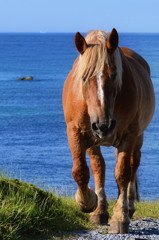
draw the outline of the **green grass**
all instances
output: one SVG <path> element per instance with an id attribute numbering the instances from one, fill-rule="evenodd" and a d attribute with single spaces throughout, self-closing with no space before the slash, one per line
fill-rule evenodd
<path id="1" fill-rule="evenodd" d="M 91 226 L 88 220 L 88 216 L 79 211 L 75 203 L 75 201 L 64 197 L 59 197 L 53 194 L 48 191 L 44 191 L 30 184 L 27 184 L 17 180 L 17 179 L 12 180 L 1 178 L 0 181 L 0 239 L 8 240 L 25 239 L 24 236 L 31 238 L 36 239 L 34 236 L 40 235 L 44 235 L 46 236 L 52 233 L 56 234 L 67 231 L 73 231 L 79 229 L 87 229 Z"/>
<path id="2" fill-rule="evenodd" d="M 48 191 L 44 191 L 33 185 L 22 182 L 16 179 L 12 180 L 0 176 L 0 240 L 26 240 L 35 239 L 33 240 L 47 239 L 47 236 L 56 236 L 66 234 L 66 232 L 69 232 L 82 229 L 90 229 L 95 227 L 89 223 L 88 214 L 85 214 L 79 211 L 74 200 L 64 197 L 60 197 Z M 137 210 L 135 214 L 135 218 L 148 217 L 155 218 L 159 218 L 159 201 L 157 202 L 145 202 L 137 203 L 136 206 Z M 109 201 L 109 212 L 112 216 L 112 212 L 115 201 Z"/>
<path id="3" fill-rule="evenodd" d="M 136 210 L 134 214 L 133 219 L 146 218 L 159 219 L 159 201 L 142 201 L 140 202 L 136 202 L 135 205 Z M 109 202 L 109 207 L 108 209 L 110 216 L 111 217 L 113 213 L 113 208 L 115 203 L 116 202 L 112 200 L 110 201 Z"/>
<path id="4" fill-rule="evenodd" d="M 159 201 L 149 202 L 151 201 L 145 201 L 141 202 L 137 202 L 135 208 L 136 206 L 136 211 L 134 215 L 134 218 L 143 218 L 145 217 L 155 219 L 159 219 Z"/>

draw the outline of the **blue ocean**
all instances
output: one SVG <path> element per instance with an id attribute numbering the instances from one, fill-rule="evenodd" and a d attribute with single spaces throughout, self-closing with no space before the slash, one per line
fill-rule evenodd
<path id="1" fill-rule="evenodd" d="M 65 79 L 77 55 L 74 45 L 74 33 L 57 34 L 52 33 L 1 33 L 0 36 L 0 170 L 12 178 L 17 178 L 23 181 L 35 184 L 45 189 L 53 189 L 60 194 L 74 195 L 76 188 L 76 184 L 73 179 L 71 174 L 72 162 L 71 155 L 67 141 L 66 130 L 62 107 L 62 90 Z M 138 173 L 140 194 L 142 200 L 154 200 L 159 199 L 159 34 L 125 34 L 123 32 L 120 36 L 120 46 L 125 46 L 133 49 L 143 56 L 148 62 L 151 68 L 151 73 L 156 95 L 156 110 L 152 121 L 145 133 L 145 139 L 142 151 L 142 155 L 141 164 Z M 109 199 L 113 199 L 117 197 L 117 188 L 114 176 L 114 169 L 116 161 L 114 150 L 112 147 L 106 148 L 102 147 L 102 151 L 106 161 L 107 166 L 106 175 L 106 191 Z M 33 76 L 34 81 L 21 81 L 17 78 Z M 92 175 L 90 181 L 90 187 L 94 186 Z"/>

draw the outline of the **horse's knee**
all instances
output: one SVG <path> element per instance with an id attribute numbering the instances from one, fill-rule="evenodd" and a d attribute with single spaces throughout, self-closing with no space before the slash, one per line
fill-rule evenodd
<path id="1" fill-rule="evenodd" d="M 89 169 L 87 165 L 81 166 L 82 165 L 78 166 L 73 166 L 72 171 L 72 175 L 74 178 L 78 186 L 80 186 L 80 187 L 88 185 L 89 179 L 90 178 Z"/>
<path id="2" fill-rule="evenodd" d="M 118 154 L 118 158 L 117 163 L 115 169 L 115 176 L 119 189 L 124 187 L 125 188 L 126 186 L 126 189 L 130 180 L 131 175 L 130 158 L 130 153 L 125 152 L 121 152 Z"/>
<path id="3" fill-rule="evenodd" d="M 126 169 L 125 168 L 125 172 L 124 170 L 115 169 L 115 175 L 116 181 L 118 185 L 120 191 L 120 188 L 126 187 L 127 189 L 128 185 L 129 181 L 130 181 L 131 171 L 130 167 Z"/>

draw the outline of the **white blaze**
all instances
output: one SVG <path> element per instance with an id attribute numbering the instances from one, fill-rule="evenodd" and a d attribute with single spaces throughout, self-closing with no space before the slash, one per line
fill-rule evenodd
<path id="1" fill-rule="evenodd" d="M 103 103 L 104 99 L 104 92 L 102 86 L 102 75 L 104 74 L 100 73 L 97 75 L 97 79 L 98 93 L 98 99 L 100 100 L 101 104 Z"/>

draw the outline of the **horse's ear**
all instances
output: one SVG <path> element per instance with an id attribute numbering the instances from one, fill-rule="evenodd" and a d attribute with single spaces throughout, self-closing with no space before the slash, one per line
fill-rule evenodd
<path id="1" fill-rule="evenodd" d="M 112 54 L 116 49 L 118 46 L 118 33 L 116 29 L 114 27 L 108 37 L 108 40 L 106 41 L 106 45 L 108 52 L 108 53 Z"/>
<path id="2" fill-rule="evenodd" d="M 83 54 L 87 48 L 87 44 L 83 36 L 78 32 L 75 34 L 75 38 L 74 39 L 76 48 L 80 54 Z"/>

